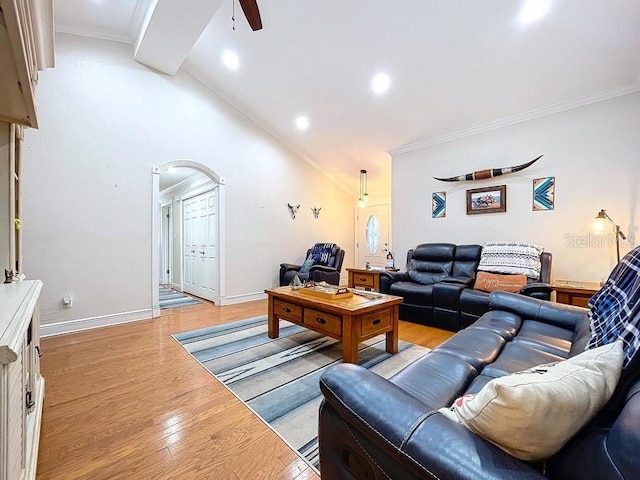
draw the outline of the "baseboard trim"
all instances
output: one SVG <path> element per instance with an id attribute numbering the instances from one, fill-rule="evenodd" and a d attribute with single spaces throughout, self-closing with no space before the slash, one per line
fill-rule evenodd
<path id="1" fill-rule="evenodd" d="M 223 298 L 220 298 L 220 305 L 223 306 L 253 301 L 262 300 L 268 298 L 264 292 L 256 292 L 254 293 L 250 293 L 238 295 L 231 296 L 227 296 Z"/>
<path id="2" fill-rule="evenodd" d="M 102 327 L 115 325 L 153 318 L 152 317 L 153 313 L 152 309 L 145 309 L 128 312 L 125 312 L 100 316 L 41 325 L 40 328 L 40 337 L 46 337 L 76 332 Z"/>

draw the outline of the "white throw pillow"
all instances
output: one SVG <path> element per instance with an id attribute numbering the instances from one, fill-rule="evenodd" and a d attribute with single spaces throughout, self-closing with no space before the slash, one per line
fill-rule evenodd
<path id="1" fill-rule="evenodd" d="M 452 420 L 463 425 L 516 458 L 529 461 L 547 458 L 559 451 L 605 404 L 612 395 L 620 376 L 624 356 L 622 342 L 618 341 L 592 350 L 588 350 L 572 358 L 552 364 L 538 366 L 528 370 L 491 380 L 475 395 L 466 395 L 456 400 L 450 408 L 443 408 L 439 411 Z"/>

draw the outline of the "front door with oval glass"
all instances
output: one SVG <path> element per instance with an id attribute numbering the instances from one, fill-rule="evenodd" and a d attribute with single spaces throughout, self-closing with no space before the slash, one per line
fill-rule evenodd
<path id="1" fill-rule="evenodd" d="M 364 268 L 368 261 L 371 266 L 384 267 L 386 263 L 386 257 L 389 250 L 390 241 L 389 228 L 389 217 L 390 207 L 389 204 L 382 205 L 367 206 L 356 211 L 356 229 L 357 233 L 356 238 L 356 268 Z"/>

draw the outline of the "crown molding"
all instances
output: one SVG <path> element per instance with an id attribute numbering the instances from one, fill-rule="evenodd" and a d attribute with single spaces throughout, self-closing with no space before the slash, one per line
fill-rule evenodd
<path id="1" fill-rule="evenodd" d="M 117 35 L 100 32 L 85 30 L 81 28 L 65 26 L 56 25 L 55 32 L 60 33 L 78 36 L 93 38 L 103 40 L 119 42 L 120 43 L 131 44 L 134 42 L 126 35 Z"/>
<path id="2" fill-rule="evenodd" d="M 460 139 L 465 137 L 474 135 L 558 113 L 576 108 L 622 96 L 638 92 L 640 91 L 640 82 L 636 82 L 596 93 L 557 103 L 544 107 L 494 121 L 466 129 L 461 130 L 424 140 L 404 145 L 388 150 L 388 153 L 393 156 Z"/>

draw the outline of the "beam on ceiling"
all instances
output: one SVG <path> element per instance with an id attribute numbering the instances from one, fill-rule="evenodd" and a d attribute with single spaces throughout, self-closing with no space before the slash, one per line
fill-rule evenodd
<path id="1" fill-rule="evenodd" d="M 134 48 L 134 59 L 143 64 L 170 75 L 174 75 L 179 68 L 221 4 L 223 0 L 158 0 L 151 2 Z"/>

